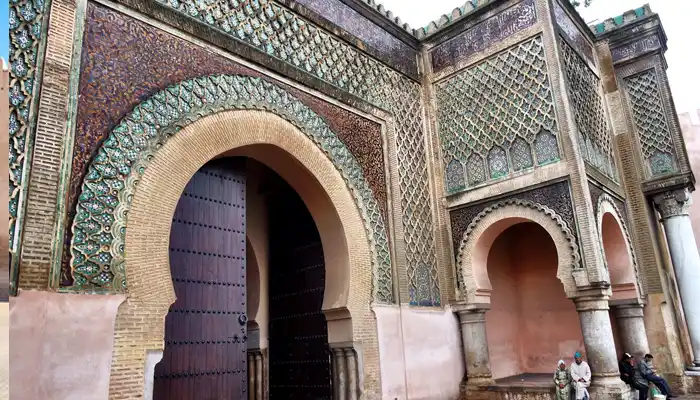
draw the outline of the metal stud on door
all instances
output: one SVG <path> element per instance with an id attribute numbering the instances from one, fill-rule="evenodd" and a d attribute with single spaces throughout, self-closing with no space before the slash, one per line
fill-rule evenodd
<path id="1" fill-rule="evenodd" d="M 246 310 L 245 263 L 246 236 L 245 219 L 245 178 L 243 161 L 235 159 L 221 159 L 207 164 L 194 175 L 183 192 L 174 214 L 170 239 L 170 262 L 172 278 L 177 298 L 166 318 L 164 359 L 155 367 L 154 400 L 214 400 L 227 399 L 238 400 L 247 398 Z"/>

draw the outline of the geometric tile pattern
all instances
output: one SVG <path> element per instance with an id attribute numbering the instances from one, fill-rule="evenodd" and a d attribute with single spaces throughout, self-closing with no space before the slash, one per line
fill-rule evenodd
<path id="1" fill-rule="evenodd" d="M 678 166 L 674 144 L 661 100 L 657 77 L 653 68 L 624 79 L 626 85 L 634 122 L 636 127 L 644 159 L 648 165 L 651 177 L 678 171 Z"/>
<path id="2" fill-rule="evenodd" d="M 436 85 L 436 94 L 438 113 L 438 126 L 444 159 L 447 193 L 452 194 L 486 181 L 506 176 L 514 172 L 558 161 L 560 157 L 556 138 L 557 126 L 555 118 L 552 92 L 548 78 L 542 38 L 538 36 L 494 56 Z"/>
<path id="3" fill-rule="evenodd" d="M 404 79 L 397 79 L 382 87 L 396 117 L 397 129 L 397 148 L 399 164 L 399 186 L 401 193 L 403 214 L 402 218 L 406 248 L 409 301 L 411 305 L 426 306 L 440 306 L 440 295 L 435 250 L 430 194 L 428 184 L 427 157 L 422 125 L 421 91 L 419 86 Z"/>
<path id="4" fill-rule="evenodd" d="M 560 38 L 568 87 L 568 93 L 571 99 L 576 124 L 579 135 L 579 144 L 584 160 L 613 181 L 617 181 L 617 169 L 615 164 L 611 133 L 606 120 L 606 116 L 601 95 L 601 85 L 599 79 L 588 66 L 566 42 Z"/>
<path id="5" fill-rule="evenodd" d="M 9 59 L 10 67 L 9 103 L 9 205 L 9 243 L 11 251 L 17 250 L 13 248 L 21 192 L 26 184 L 23 180 L 29 147 L 31 131 L 33 124 L 30 120 L 31 109 L 36 97 L 34 96 L 38 54 L 41 42 L 42 29 L 44 18 L 44 9 L 46 5 L 45 0 L 10 0 L 8 23 L 10 31 L 9 35 L 10 41 Z"/>
<path id="6" fill-rule="evenodd" d="M 330 129 L 323 119 L 294 97 L 278 86 L 258 78 L 245 76 L 217 75 L 188 80 L 169 87 L 141 103 L 114 128 L 99 150 L 89 167 L 82 188 L 72 229 L 71 262 L 75 289 L 105 289 L 123 291 L 126 287 L 124 264 L 124 246 L 126 221 L 131 199 L 137 183 L 155 152 L 172 136 L 185 126 L 204 116 L 224 110 L 239 109 L 255 109 L 273 112 L 292 123 L 317 144 L 334 164 L 348 185 L 365 222 L 373 257 L 374 299 L 382 303 L 391 303 L 393 299 L 392 273 L 386 226 L 380 209 L 356 159 Z"/>

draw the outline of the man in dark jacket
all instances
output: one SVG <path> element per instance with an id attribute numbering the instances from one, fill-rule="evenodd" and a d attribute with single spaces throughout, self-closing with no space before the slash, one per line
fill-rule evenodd
<path id="1" fill-rule="evenodd" d="M 630 354 L 624 353 L 619 363 L 620 375 L 621 380 L 628 384 L 633 388 L 639 391 L 639 400 L 646 400 L 648 393 L 648 383 L 641 375 L 640 371 L 634 367 L 633 358 Z"/>
<path id="2" fill-rule="evenodd" d="M 639 363 L 639 369 L 643 378 L 653 383 L 661 392 L 664 395 L 668 398 L 676 398 L 672 394 L 669 386 L 665 379 L 661 377 L 655 372 L 652 364 L 653 356 L 650 354 L 646 354 L 643 361 Z"/>

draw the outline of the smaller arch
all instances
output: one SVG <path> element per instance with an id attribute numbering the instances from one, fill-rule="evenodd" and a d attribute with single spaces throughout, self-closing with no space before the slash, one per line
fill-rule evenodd
<path id="1" fill-rule="evenodd" d="M 516 224 L 526 222 L 534 222 L 546 230 L 554 242 L 556 247 L 558 260 L 557 277 L 563 285 L 567 297 L 571 298 L 576 297 L 577 290 L 573 275 L 575 270 L 582 269 L 579 250 L 576 239 L 568 225 L 555 211 L 544 205 L 526 200 L 516 199 L 506 199 L 490 206 L 477 215 L 467 228 L 463 236 L 457 256 L 457 273 L 462 279 L 461 287 L 463 292 L 457 294 L 468 304 L 490 304 L 491 287 L 486 266 L 489 250 L 497 237 L 507 229 Z"/>
<path id="2" fill-rule="evenodd" d="M 597 209 L 597 228 L 599 233 L 601 250 L 603 253 L 603 257 L 609 272 L 614 300 L 629 299 L 638 299 L 642 296 L 639 280 L 638 271 L 630 237 L 624 219 L 615 201 L 608 194 L 603 194 L 598 198 Z"/>

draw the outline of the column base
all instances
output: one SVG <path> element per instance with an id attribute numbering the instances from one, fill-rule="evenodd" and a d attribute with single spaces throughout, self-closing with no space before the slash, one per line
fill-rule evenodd
<path id="1" fill-rule="evenodd" d="M 516 384 L 508 385 L 500 383 L 496 385 L 492 379 L 492 384 L 488 384 L 486 379 L 476 382 L 474 378 L 462 384 L 460 395 L 460 399 L 467 400 L 537 400 L 550 399 L 554 398 L 554 386 L 548 382 L 541 384 Z M 634 399 L 634 394 L 629 387 L 617 378 L 594 378 L 592 386 L 588 388 L 591 399 L 600 400 L 630 400 Z"/>
<path id="2" fill-rule="evenodd" d="M 686 394 L 700 394 L 700 371 L 695 371 L 689 370 L 685 372 L 683 378 L 684 389 Z"/>
<path id="3" fill-rule="evenodd" d="M 591 385 L 588 389 L 591 398 L 598 400 L 630 400 L 634 398 L 634 393 L 629 386 L 620 380 L 619 376 L 613 377 L 593 377 L 592 380 Z"/>

